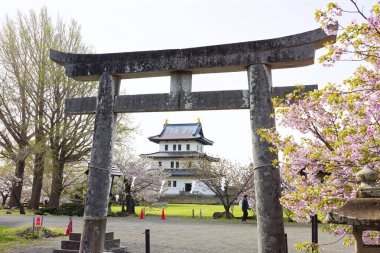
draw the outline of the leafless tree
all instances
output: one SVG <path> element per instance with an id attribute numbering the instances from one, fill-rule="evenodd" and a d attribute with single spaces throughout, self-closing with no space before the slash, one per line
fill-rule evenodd
<path id="1" fill-rule="evenodd" d="M 225 210 L 225 214 L 228 219 L 232 218 L 230 211 L 230 207 L 246 193 L 252 193 L 254 188 L 253 179 L 253 169 L 251 165 L 244 165 L 221 158 L 219 162 L 212 162 L 205 159 L 192 159 L 187 161 L 187 164 L 191 170 L 191 173 L 207 186 L 216 196 L 221 202 Z"/>

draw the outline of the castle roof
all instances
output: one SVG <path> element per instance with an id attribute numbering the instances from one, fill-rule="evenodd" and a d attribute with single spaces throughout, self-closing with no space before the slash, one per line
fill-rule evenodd
<path id="1" fill-rule="evenodd" d="M 164 151 L 166 152 L 159 151 L 161 152 L 157 152 L 148 154 L 141 154 L 142 157 L 153 158 L 159 159 L 182 158 L 202 158 L 206 159 L 210 161 L 219 161 L 219 158 L 211 157 L 204 153 L 195 151 L 184 151 L 170 152 Z"/>
<path id="2" fill-rule="evenodd" d="M 188 123 L 184 124 L 165 124 L 162 132 L 158 135 L 147 138 L 154 143 L 158 143 L 162 141 L 188 141 L 192 140 L 196 141 L 205 145 L 213 145 L 213 141 L 210 140 L 204 137 L 201 123 Z"/>

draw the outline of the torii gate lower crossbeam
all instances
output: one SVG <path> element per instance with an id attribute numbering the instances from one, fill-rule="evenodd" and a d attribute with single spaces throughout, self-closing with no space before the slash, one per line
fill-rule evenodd
<path id="1" fill-rule="evenodd" d="M 201 110 L 249 109 L 251 119 L 256 206 L 258 229 L 258 253 L 285 253 L 283 214 L 279 199 L 281 194 L 279 170 L 272 166 L 272 161 L 278 157 L 269 151 L 269 144 L 261 140 L 257 132 L 259 128 L 275 128 L 275 122 L 271 115 L 273 111 L 271 100 L 273 93 L 282 94 L 293 89 L 289 87 L 272 89 L 271 76 L 271 69 L 305 66 L 313 63 L 315 50 L 321 47 L 324 42 L 335 40 L 335 36 L 327 36 L 321 29 L 312 31 L 275 39 L 186 49 L 95 55 L 83 55 L 64 53 L 51 50 L 51 58 L 58 63 L 65 66 L 66 74 L 74 79 L 87 81 L 99 79 L 99 93 L 97 98 L 83 98 L 66 101 L 65 111 L 72 114 L 95 113 L 95 127 L 89 174 L 89 184 L 84 217 L 84 226 L 80 249 L 81 253 L 99 253 L 103 250 L 110 182 L 116 113 L 129 112 Z M 240 71 L 245 70 L 248 74 L 248 90 L 200 92 L 191 92 L 192 74 Z M 120 79 L 158 76 L 171 75 L 171 86 L 169 94 L 158 94 L 118 96 Z M 307 89 L 315 89 L 315 85 Z"/>

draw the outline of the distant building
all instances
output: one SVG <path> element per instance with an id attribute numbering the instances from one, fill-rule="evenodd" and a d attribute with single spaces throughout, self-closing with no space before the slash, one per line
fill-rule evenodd
<path id="1" fill-rule="evenodd" d="M 210 161 L 218 161 L 219 159 L 207 155 L 204 151 L 204 145 L 213 145 L 214 142 L 204 137 L 202 125 L 198 119 L 198 123 L 176 124 L 171 124 L 165 123 L 162 132 L 158 135 L 147 138 L 153 142 L 159 144 L 159 151 L 151 154 L 143 154 L 140 156 L 149 158 L 157 161 L 157 165 L 167 172 L 168 172 L 169 176 L 166 181 L 163 194 L 168 195 L 194 194 L 211 195 L 215 195 L 208 187 L 191 174 L 191 170 L 187 166 L 187 159 L 206 159 Z"/>

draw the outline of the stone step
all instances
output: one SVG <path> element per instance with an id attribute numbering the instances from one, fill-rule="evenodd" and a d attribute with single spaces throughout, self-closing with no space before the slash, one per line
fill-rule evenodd
<path id="1" fill-rule="evenodd" d="M 66 241 L 61 241 L 61 249 L 70 250 L 79 250 L 80 246 L 80 241 L 75 241 L 70 240 Z M 116 248 L 120 247 L 120 239 L 112 239 L 110 240 L 106 240 L 104 244 L 104 248 L 107 250 L 109 249 Z"/>
<path id="2" fill-rule="evenodd" d="M 69 236 L 69 240 L 74 241 L 80 241 L 81 237 L 81 233 L 70 233 Z M 114 232 L 106 232 L 105 235 L 105 240 L 110 240 L 114 239 Z"/>

